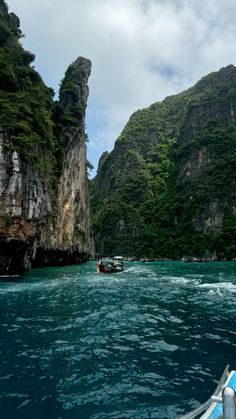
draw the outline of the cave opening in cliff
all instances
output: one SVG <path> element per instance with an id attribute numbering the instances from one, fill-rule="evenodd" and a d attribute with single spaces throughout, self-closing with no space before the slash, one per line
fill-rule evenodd
<path id="1" fill-rule="evenodd" d="M 29 245 L 26 242 L 14 240 L 9 241 L 7 240 L 0 240 L 0 275 L 7 275 L 22 274 L 26 269 L 25 263 L 26 257 L 28 250 Z"/>

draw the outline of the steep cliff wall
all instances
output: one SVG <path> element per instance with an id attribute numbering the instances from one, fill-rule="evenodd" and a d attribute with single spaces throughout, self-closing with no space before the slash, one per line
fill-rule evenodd
<path id="1" fill-rule="evenodd" d="M 24 50 L 19 42 L 21 35 L 19 19 L 13 14 L 9 14 L 6 4 L 1 0 L 0 5 L 0 93 L 0 247 L 0 274 L 20 273 L 32 266 L 44 266 L 80 262 L 89 258 L 93 253 L 93 242 L 91 238 L 89 204 L 86 168 L 85 114 L 88 91 L 87 84 L 91 69 L 91 61 L 81 57 L 69 66 L 61 86 L 59 102 L 53 102 L 51 89 L 47 88 L 38 74 L 31 65 L 34 55 Z"/>
<path id="2" fill-rule="evenodd" d="M 58 184 L 56 210 L 56 214 L 53 218 L 53 223 L 46 223 L 46 228 L 42 228 L 34 265 L 62 264 L 66 262 L 73 263 L 86 260 L 89 255 L 94 255 L 93 240 L 91 235 L 90 218 L 90 211 L 88 191 L 86 155 L 85 128 L 85 112 L 88 94 L 88 87 L 87 83 L 91 70 L 91 62 L 84 58 L 80 57 L 69 66 L 61 86 L 59 104 L 61 108 L 62 121 L 69 118 L 69 127 L 66 122 L 60 132 L 60 139 L 63 145 L 63 159 L 62 172 Z"/>
<path id="3" fill-rule="evenodd" d="M 46 224 L 47 217 L 51 212 L 51 201 L 47 192 L 38 174 L 33 170 L 31 165 L 23 161 L 17 152 L 10 153 L 4 151 L 4 141 L 1 137 L 0 156 L 0 273 L 18 273 L 30 268 L 32 260 L 34 259 L 37 246 L 37 242 L 41 226 Z"/>
<path id="4" fill-rule="evenodd" d="M 113 151 L 103 155 L 99 165 L 98 173 L 94 181 L 92 193 L 93 223 L 97 249 L 106 254 L 119 253 L 166 258 L 232 259 L 236 257 L 236 220 L 235 216 L 236 198 L 235 192 L 236 180 L 236 127 L 235 123 L 236 101 L 236 68 L 231 65 L 203 78 L 193 87 L 178 95 L 167 98 L 163 101 L 133 114 L 116 143 Z"/>

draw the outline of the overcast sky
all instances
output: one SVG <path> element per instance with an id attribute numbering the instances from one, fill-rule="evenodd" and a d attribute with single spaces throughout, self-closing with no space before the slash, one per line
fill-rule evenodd
<path id="1" fill-rule="evenodd" d="M 229 64 L 236 64 L 236 0 L 7 0 L 10 10 L 18 15 L 21 21 L 21 28 L 26 37 L 22 41 L 24 47 L 36 55 L 35 66 L 46 84 L 58 92 L 59 84 L 69 64 L 79 56 L 83 56 L 92 60 L 92 72 L 89 82 L 90 92 L 87 111 L 87 132 L 89 137 L 88 158 L 95 166 L 102 152 L 113 148 L 114 142 L 133 112 L 193 85 L 198 79 L 212 71 L 216 71 Z"/>

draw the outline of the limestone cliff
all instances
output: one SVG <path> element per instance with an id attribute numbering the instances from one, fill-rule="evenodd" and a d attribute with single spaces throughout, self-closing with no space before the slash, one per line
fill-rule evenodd
<path id="1" fill-rule="evenodd" d="M 52 211 L 51 204 L 51 200 L 38 174 L 33 170 L 31 165 L 23 161 L 18 152 L 9 153 L 4 150 L 4 139 L 1 137 L 0 156 L 0 274 L 6 274 L 19 273 L 30 268 L 36 252 L 40 230 L 47 222 L 47 218 Z"/>
<path id="2" fill-rule="evenodd" d="M 34 55 L 23 49 L 19 41 L 21 34 L 19 19 L 13 14 L 9 14 L 6 3 L 1 0 L 0 5 L 0 144 L 0 274 L 20 273 L 32 266 L 45 266 L 79 262 L 87 260 L 94 253 L 90 227 L 90 220 L 87 178 L 85 130 L 85 113 L 88 94 L 88 80 L 91 70 L 91 62 L 81 56 L 68 67 L 61 85 L 59 101 L 54 102 L 52 98 L 53 92 L 43 82 L 40 76 L 31 65 Z"/>
<path id="3" fill-rule="evenodd" d="M 1 273 L 11 273 L 20 272 L 33 266 L 42 266 L 82 262 L 94 253 L 90 227 L 90 219 L 86 164 L 85 123 L 85 110 L 88 93 L 87 81 L 91 70 L 91 65 L 90 61 L 80 57 L 67 70 L 73 69 L 74 82 L 78 91 L 73 97 L 72 106 L 70 93 L 62 92 L 60 102 L 63 109 L 67 109 L 68 116 L 74 106 L 83 103 L 80 116 L 74 120 L 70 127 L 67 127 L 66 138 L 62 135 L 60 139 L 63 146 L 63 164 L 61 174 L 57 180 L 54 191 L 50 191 L 39 172 L 33 168 L 31 164 L 22 159 L 21 154 L 15 151 L 11 153 L 5 150 L 7 140 L 1 137 L 0 160 L 0 245 L 0 261 Z M 68 76 L 64 79 L 68 81 Z"/>
<path id="4" fill-rule="evenodd" d="M 235 215 L 236 201 L 236 126 L 235 122 L 236 102 L 236 68 L 231 65 L 203 78 L 193 87 L 177 95 L 166 98 L 163 102 L 153 104 L 149 108 L 134 112 L 117 141 L 113 151 L 102 156 L 92 190 L 93 225 L 97 250 L 105 254 L 119 253 L 162 258 L 231 259 L 236 258 L 236 219 Z"/>
<path id="5" fill-rule="evenodd" d="M 61 141 L 63 145 L 64 156 L 61 176 L 58 180 L 58 186 L 56 208 L 56 214 L 53 218 L 53 222 L 47 223 L 41 230 L 34 265 L 62 264 L 66 262 L 73 263 L 83 261 L 94 254 L 90 223 L 90 211 L 88 191 L 87 172 L 86 146 L 85 137 L 85 111 L 89 91 L 87 83 L 91 70 L 91 62 L 83 57 L 80 57 L 69 66 L 61 86 L 59 103 L 63 113 L 71 118 L 70 125 L 65 127 L 61 132 Z"/>

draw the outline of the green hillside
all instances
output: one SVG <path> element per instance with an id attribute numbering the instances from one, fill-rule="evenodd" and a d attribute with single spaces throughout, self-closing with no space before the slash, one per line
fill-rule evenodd
<path id="1" fill-rule="evenodd" d="M 192 88 L 177 95 L 166 98 L 163 102 L 153 104 L 149 108 L 137 111 L 131 117 L 115 144 L 114 150 L 110 153 L 104 153 L 100 161 L 97 175 L 92 184 L 91 195 L 94 234 L 98 251 L 103 254 L 121 253 L 127 255 L 167 258 L 236 258 L 236 187 L 236 127 L 235 123 L 236 101 L 236 68 L 231 65 L 203 78 Z"/>

